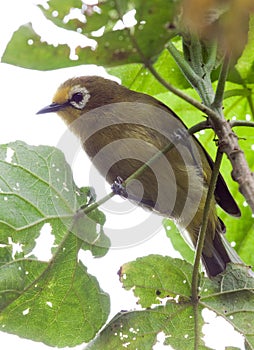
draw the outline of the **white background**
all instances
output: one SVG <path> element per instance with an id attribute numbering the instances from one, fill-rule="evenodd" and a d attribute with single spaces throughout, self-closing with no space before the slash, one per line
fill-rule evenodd
<path id="1" fill-rule="evenodd" d="M 1 122 L 0 135 L 0 143 L 5 143 L 17 140 L 22 140 L 33 145 L 43 144 L 56 146 L 67 128 L 55 114 L 36 115 L 37 111 L 51 102 L 51 99 L 58 85 L 69 77 L 89 74 L 93 71 L 97 74 L 105 74 L 102 68 L 79 66 L 79 67 L 46 72 L 28 70 L 0 63 Z M 118 279 L 117 272 L 123 263 L 133 260 L 137 257 L 155 253 L 177 257 L 178 255 L 172 248 L 162 229 L 146 241 L 131 247 L 110 250 L 106 257 L 99 259 L 93 259 L 89 253 L 83 254 L 83 259 L 88 268 L 88 272 L 97 277 L 103 290 L 111 294 L 111 317 L 120 310 L 137 308 L 136 301 L 131 292 L 127 292 L 122 289 Z M 5 47 L 13 32 L 22 24 L 32 21 L 41 31 L 44 39 L 52 42 L 52 38 L 63 42 L 70 37 L 57 28 L 54 38 L 52 25 L 46 21 L 37 8 L 32 5 L 32 1 L 8 0 L 0 2 L 0 55 L 4 52 Z M 212 312 L 205 312 L 207 324 L 204 328 L 206 345 L 218 350 L 224 349 L 226 345 L 237 346 L 244 350 L 242 337 L 234 332 L 232 328 L 221 318 L 216 318 Z M 0 337 L 1 350 L 5 350 L 16 347 L 28 350 L 42 350 L 51 349 L 43 344 L 30 341 L 1 332 Z M 87 185 L 89 180 L 89 175 L 85 172 L 80 173 L 80 169 L 89 169 L 90 165 L 84 154 L 81 150 L 72 164 L 75 180 L 78 186 Z M 140 222 L 146 219 L 146 213 L 140 209 L 131 209 L 126 218 L 121 214 L 120 221 L 116 221 L 117 214 L 108 215 L 107 224 L 111 226 L 118 225 L 129 225 L 131 217 L 136 216 Z M 38 241 L 35 252 L 40 259 L 50 259 L 49 244 L 51 236 L 46 233 L 42 240 Z M 164 347 L 159 342 L 154 346 L 154 350 L 163 349 L 170 349 L 170 347 Z M 72 44 L 76 39 L 76 34 L 71 40 Z M 76 349 L 84 348 L 83 344 Z"/>

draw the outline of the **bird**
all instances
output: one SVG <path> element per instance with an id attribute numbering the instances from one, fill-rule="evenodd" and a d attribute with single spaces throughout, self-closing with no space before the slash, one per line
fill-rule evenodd
<path id="1" fill-rule="evenodd" d="M 182 233 L 187 232 L 192 245 L 196 247 L 203 220 L 203 211 L 214 164 L 211 158 L 196 137 L 188 134 L 187 126 L 169 107 L 150 95 L 131 90 L 115 81 L 94 75 L 70 78 L 60 85 L 55 94 L 51 103 L 37 112 L 37 114 L 56 112 L 63 120 L 69 128 L 79 139 L 85 151 L 97 169 L 112 186 L 117 193 L 143 207 L 173 220 L 177 225 Z M 214 193 L 208 215 L 208 221 L 202 255 L 202 261 L 209 278 L 213 278 L 224 271 L 228 263 L 232 261 L 224 236 L 226 229 L 224 224 L 217 214 L 216 208 L 217 204 L 227 213 L 235 217 L 240 217 L 241 213 L 221 174 L 219 173 Z M 127 182 L 126 188 L 122 186 L 129 177 L 136 173 L 135 181 Z M 143 171 L 138 171 L 144 165 Z M 170 144 L 174 146 L 167 149 Z"/>

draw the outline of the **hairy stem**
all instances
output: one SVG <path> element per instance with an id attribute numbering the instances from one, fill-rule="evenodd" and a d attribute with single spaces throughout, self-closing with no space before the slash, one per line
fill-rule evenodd
<path id="1" fill-rule="evenodd" d="M 221 110 L 224 96 L 225 86 L 226 80 L 227 78 L 230 61 L 230 59 L 229 55 L 226 54 L 224 59 L 220 73 L 216 91 L 213 103 L 212 104 L 213 108 Z"/>

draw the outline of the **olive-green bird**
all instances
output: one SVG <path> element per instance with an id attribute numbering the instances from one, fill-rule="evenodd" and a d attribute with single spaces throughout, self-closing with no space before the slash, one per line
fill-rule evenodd
<path id="1" fill-rule="evenodd" d="M 162 103 L 149 95 L 132 91 L 111 80 L 96 76 L 86 76 L 69 79 L 58 88 L 50 105 L 40 110 L 38 114 L 53 112 L 57 112 L 72 131 L 80 140 L 85 150 L 100 173 L 111 183 L 119 184 L 119 179 L 125 180 L 160 151 L 164 150 L 169 143 L 173 143 L 175 147 L 156 157 L 143 172 L 137 176 L 136 181 L 128 183 L 126 196 L 140 205 L 151 209 L 166 217 L 173 219 L 182 231 L 187 231 L 195 248 L 202 223 L 204 205 L 213 166 L 213 162 L 205 150 L 194 136 L 189 136 L 185 125 L 172 110 Z M 228 213 L 239 218 L 240 212 L 221 175 L 219 175 L 209 215 L 208 223 L 202 257 L 203 262 L 209 277 L 215 276 L 225 270 L 227 263 L 231 261 L 228 251 L 223 242 L 222 235 L 225 231 L 225 226 L 216 213 L 216 202 Z"/>

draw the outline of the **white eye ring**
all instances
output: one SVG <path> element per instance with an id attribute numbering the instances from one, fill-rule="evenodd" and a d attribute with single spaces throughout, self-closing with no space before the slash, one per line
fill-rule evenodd
<path id="1" fill-rule="evenodd" d="M 70 103 L 74 108 L 79 109 L 81 110 L 85 108 L 86 105 L 90 98 L 90 95 L 88 90 L 84 87 L 82 87 L 78 85 L 73 88 L 70 93 L 70 100 L 69 98 Z"/>

